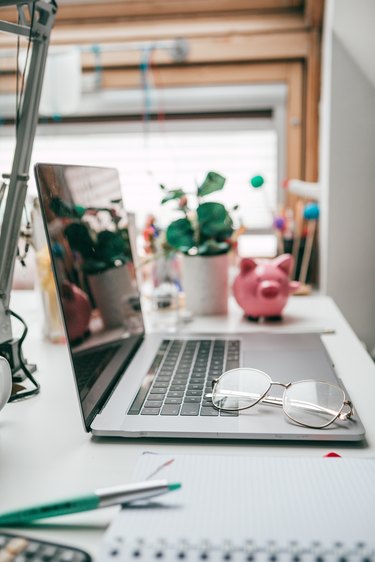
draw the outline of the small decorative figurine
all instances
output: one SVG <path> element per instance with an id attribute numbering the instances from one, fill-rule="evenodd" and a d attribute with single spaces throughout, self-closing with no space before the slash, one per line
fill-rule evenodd
<path id="1" fill-rule="evenodd" d="M 241 263 L 240 268 L 240 272 L 234 282 L 233 287 L 233 293 L 238 303 L 245 313 L 246 317 L 250 320 L 257 321 L 261 318 L 265 318 L 269 320 L 280 320 L 282 311 L 287 302 L 288 296 L 298 289 L 299 283 L 295 281 L 290 281 L 289 277 L 293 266 L 293 257 L 289 254 L 282 254 L 276 258 L 269 260 L 255 260 L 251 258 L 244 258 Z"/>

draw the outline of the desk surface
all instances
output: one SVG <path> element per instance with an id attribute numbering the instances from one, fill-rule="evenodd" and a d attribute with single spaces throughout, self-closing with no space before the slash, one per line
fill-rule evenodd
<path id="1" fill-rule="evenodd" d="M 38 363 L 37 375 L 41 385 L 41 395 L 20 403 L 8 404 L 0 414 L 0 510 L 6 510 L 90 491 L 100 487 L 110 486 L 131 481 L 135 464 L 141 452 L 147 450 L 158 452 L 198 452 L 216 454 L 246 454 L 262 456 L 308 455 L 319 457 L 333 450 L 345 456 L 375 456 L 375 410 L 373 398 L 375 394 L 375 365 L 332 300 L 324 296 L 292 297 L 289 301 L 281 324 L 255 325 L 244 320 L 240 309 L 232 301 L 229 315 L 225 317 L 197 318 L 183 328 L 183 332 L 196 331 L 256 331 L 263 328 L 272 331 L 310 331 L 333 328 L 336 334 L 323 336 L 326 346 L 366 428 L 366 442 L 360 444 L 290 443 L 210 441 L 168 440 L 95 439 L 83 431 L 66 345 L 49 343 L 42 338 L 42 314 L 38 296 L 32 292 L 19 292 L 12 295 L 12 308 L 26 320 L 30 330 L 24 345 L 24 354 L 28 361 Z M 64 542 L 84 548 L 94 555 L 107 526 L 118 508 L 114 507 L 52 520 L 21 530 L 25 533 L 58 542 Z"/>

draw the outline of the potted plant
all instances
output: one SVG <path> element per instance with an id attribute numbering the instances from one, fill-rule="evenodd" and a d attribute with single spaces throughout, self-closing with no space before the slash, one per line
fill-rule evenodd
<path id="1" fill-rule="evenodd" d="M 68 203 L 56 197 L 51 202 L 51 210 L 64 221 L 63 235 L 72 253 L 75 265 L 79 270 L 79 274 L 84 277 L 82 285 L 87 281 L 94 304 L 100 311 L 105 327 L 110 328 L 122 325 L 125 300 L 134 297 L 134 275 L 130 243 L 128 228 L 124 224 L 124 218 L 115 204 L 112 208 L 102 207 L 84 207 Z"/>
<path id="2" fill-rule="evenodd" d="M 209 195 L 223 189 L 226 180 L 223 176 L 210 170 L 202 184 L 197 186 L 196 191 L 192 194 L 181 188 L 169 189 L 161 185 L 164 195 L 161 203 L 165 204 L 174 201 L 178 201 L 178 210 L 182 213 L 183 217 L 173 221 L 166 230 L 166 239 L 171 248 L 178 251 L 182 254 L 183 286 L 185 293 L 186 308 L 193 313 L 200 314 L 223 314 L 227 313 L 228 293 L 228 252 L 232 249 L 234 229 L 233 221 L 229 212 L 223 204 L 204 200 Z M 194 197 L 195 204 L 191 206 L 191 195 Z"/>

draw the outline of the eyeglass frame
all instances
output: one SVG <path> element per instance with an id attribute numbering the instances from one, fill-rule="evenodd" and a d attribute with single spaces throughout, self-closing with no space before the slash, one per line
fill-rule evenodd
<path id="1" fill-rule="evenodd" d="M 211 381 L 212 392 L 211 396 L 207 393 L 206 397 L 211 397 L 212 405 L 216 409 L 219 411 L 230 412 L 237 412 L 251 408 L 262 402 L 267 404 L 281 406 L 285 415 L 291 420 L 301 426 L 312 429 L 323 429 L 329 426 L 339 418 L 343 421 L 351 419 L 354 415 L 354 408 L 352 402 L 346 398 L 344 390 L 340 386 L 329 383 L 326 381 L 311 379 L 306 379 L 284 383 L 276 381 L 272 381 L 271 377 L 265 372 L 255 368 L 247 367 L 241 367 L 226 371 L 219 376 Z M 335 387 L 340 389 L 344 395 L 343 403 L 339 412 L 333 419 L 324 425 L 320 426 L 312 426 L 298 421 L 291 417 L 284 409 L 284 399 L 285 391 L 294 384 L 305 382 L 316 382 Z M 247 370 L 249 369 L 259 371 L 268 378 L 270 383 L 267 389 L 253 404 L 241 408 L 229 409 L 220 407 L 215 405 L 212 400 L 215 387 L 223 376 L 235 371 Z M 282 398 L 274 397 L 265 397 L 273 385 L 284 387 L 284 392 Z M 349 407 L 349 412 L 342 414 L 342 412 L 345 406 Z"/>

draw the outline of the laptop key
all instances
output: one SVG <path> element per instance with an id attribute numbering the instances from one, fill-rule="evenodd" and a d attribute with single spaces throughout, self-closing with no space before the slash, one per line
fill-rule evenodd
<path id="1" fill-rule="evenodd" d="M 161 392 L 169 387 L 169 382 L 160 382 L 156 381 L 151 389 L 156 391 L 158 390 Z"/>
<path id="2" fill-rule="evenodd" d="M 185 403 L 200 403 L 201 399 L 201 397 L 199 396 L 186 396 L 184 402 Z"/>
<path id="3" fill-rule="evenodd" d="M 186 386 L 187 385 L 171 384 L 170 388 L 170 392 L 179 391 L 184 391 Z"/>
<path id="4" fill-rule="evenodd" d="M 180 409 L 180 405 L 169 404 L 165 404 L 162 409 L 161 411 L 161 415 L 165 415 L 176 416 L 179 414 Z"/>
<path id="5" fill-rule="evenodd" d="M 202 395 L 202 391 L 200 390 L 193 390 L 187 389 L 186 396 L 200 396 Z"/>
<path id="6" fill-rule="evenodd" d="M 172 384 L 184 384 L 184 386 L 189 378 L 188 375 L 184 376 L 179 375 L 175 375 L 172 380 Z"/>
<path id="7" fill-rule="evenodd" d="M 191 376 L 194 377 L 204 377 L 207 371 L 207 362 L 206 365 L 203 367 L 197 367 L 197 365 L 194 366 L 191 371 Z"/>
<path id="8" fill-rule="evenodd" d="M 168 398 L 167 396 L 164 403 L 167 404 L 181 404 L 183 399 L 182 397 L 178 398 Z"/>
<path id="9" fill-rule="evenodd" d="M 181 409 L 180 415 L 183 416 L 196 416 L 199 414 L 200 404 L 188 403 L 184 403 Z"/>
<path id="10" fill-rule="evenodd" d="M 156 382 L 169 382 L 171 381 L 173 377 L 173 373 L 168 374 L 164 373 L 159 373 L 156 378 Z"/>
<path id="11" fill-rule="evenodd" d="M 201 384 L 195 384 L 193 383 L 188 385 L 188 390 L 201 391 L 203 390 L 203 383 Z"/>
<path id="12" fill-rule="evenodd" d="M 184 394 L 184 391 L 171 391 L 167 393 L 167 398 L 182 398 Z"/>
<path id="13" fill-rule="evenodd" d="M 144 407 L 141 412 L 141 415 L 159 415 L 160 409 L 161 408 L 146 408 Z"/>
<path id="14" fill-rule="evenodd" d="M 168 366 L 164 365 L 159 372 L 161 376 L 172 376 L 175 370 L 175 363 L 174 365 Z"/>
<path id="15" fill-rule="evenodd" d="M 165 395 L 159 392 L 158 393 L 151 391 L 148 397 L 148 399 L 153 400 L 163 400 Z"/>
<path id="16" fill-rule="evenodd" d="M 158 401 L 151 400 L 147 400 L 144 405 L 144 408 L 161 408 L 163 402 L 162 400 Z"/>
<path id="17" fill-rule="evenodd" d="M 212 407 L 204 406 L 201 407 L 200 414 L 202 416 L 217 416 L 219 415 L 219 411 Z"/>

